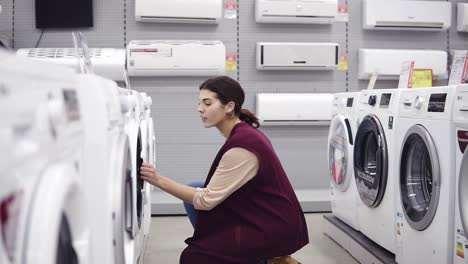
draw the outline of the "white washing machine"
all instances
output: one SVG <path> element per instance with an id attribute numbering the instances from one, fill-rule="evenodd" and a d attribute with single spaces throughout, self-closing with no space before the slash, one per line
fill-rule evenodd
<path id="1" fill-rule="evenodd" d="M 354 177 L 353 155 L 354 139 L 354 134 L 356 131 L 356 111 L 360 93 L 357 91 L 352 93 L 338 93 L 334 95 L 332 113 L 332 119 L 329 132 L 328 141 L 328 163 L 331 185 L 331 205 L 332 213 L 341 220 L 356 230 L 359 230 L 357 210 L 358 195 Z"/>
<path id="2" fill-rule="evenodd" d="M 3 57 L 0 62 L 0 127 L 1 141 L 8 141 L 10 147 L 2 158 L 8 160 L 0 169 L 0 203 L 2 214 L 0 235 L 7 259 L 12 263 L 32 263 L 36 264 L 55 263 L 89 263 L 89 231 L 86 213 L 85 197 L 82 183 L 80 159 L 83 130 L 73 71 L 59 67 Z"/>
<path id="3" fill-rule="evenodd" d="M 453 234 L 454 238 L 453 247 L 453 264 L 464 264 L 468 263 L 468 243 L 465 231 L 468 226 L 468 203 L 468 152 L 465 150 L 468 143 L 468 85 L 459 85 L 456 89 L 453 114 L 454 130 L 453 135 L 455 138 L 453 145 L 455 156 L 455 176 L 457 177 L 455 191 L 455 211 L 454 230 Z"/>
<path id="4" fill-rule="evenodd" d="M 120 91 L 121 95 L 127 98 L 130 106 L 129 111 L 124 116 L 125 124 L 125 128 L 129 142 L 131 159 L 132 163 L 131 172 L 132 177 L 130 182 L 133 195 L 131 203 L 132 207 L 132 213 L 131 222 L 133 237 L 133 250 L 134 254 L 133 258 L 133 263 L 139 263 L 142 261 L 144 242 L 144 234 L 142 229 L 143 213 L 143 192 L 144 182 L 140 178 L 139 168 L 141 165 L 142 159 L 141 155 L 142 151 L 142 134 L 140 128 L 141 114 L 142 114 L 139 96 L 139 93 L 133 90 L 123 89 L 121 87 Z M 128 246 L 127 250 L 130 252 L 132 247 Z M 130 263 L 127 260 L 126 263 Z"/>
<path id="5" fill-rule="evenodd" d="M 395 121 L 399 97 L 401 90 L 397 89 L 386 89 L 382 90 L 363 90 L 360 96 L 357 115 L 359 125 L 355 137 L 354 156 L 354 172 L 359 199 L 358 208 L 358 215 L 360 231 L 370 239 L 384 248 L 391 252 L 395 252 L 395 239 L 394 228 L 395 224 L 394 213 L 394 181 L 396 172 L 394 160 L 390 154 L 394 152 L 394 145 L 395 129 L 397 125 Z"/>
<path id="6" fill-rule="evenodd" d="M 403 264 L 418 263 L 433 264 L 452 263 L 454 205 L 455 189 L 454 160 L 453 143 L 455 139 L 453 135 L 453 124 L 451 120 L 455 87 L 435 87 L 429 88 L 408 89 L 401 93 L 398 116 L 398 132 L 396 136 L 396 145 L 400 147 L 394 152 L 399 161 L 395 167 L 400 170 L 395 192 L 396 224 L 396 261 Z"/>
<path id="7" fill-rule="evenodd" d="M 82 167 L 85 178 L 85 188 L 87 196 L 88 213 L 91 230 L 91 258 L 93 263 L 134 263 L 124 261 L 132 258 L 134 253 L 125 251 L 125 243 L 133 239 L 132 227 L 125 224 L 131 221 L 132 207 L 126 205 L 126 199 L 131 200 L 132 191 L 126 188 L 128 174 L 127 167 L 131 166 L 129 142 L 125 130 L 122 110 L 125 110 L 121 102 L 118 87 L 115 82 L 103 78 L 96 75 L 77 75 L 77 81 L 79 88 L 78 92 L 85 130 L 85 138 L 83 146 Z"/>

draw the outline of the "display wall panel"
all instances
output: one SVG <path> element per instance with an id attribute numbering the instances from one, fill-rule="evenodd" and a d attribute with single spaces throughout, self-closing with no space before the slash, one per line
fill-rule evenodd
<path id="1" fill-rule="evenodd" d="M 254 99 L 255 94 L 260 93 L 330 93 L 346 91 L 346 72 L 337 70 L 327 71 L 300 71 L 296 70 L 286 71 L 277 70 L 265 71 L 256 70 L 256 42 L 331 42 L 340 44 L 340 53 L 346 52 L 346 23 L 338 22 L 330 25 L 310 24 L 289 24 L 255 23 L 255 1 L 249 0 L 239 0 L 239 46 L 240 50 L 239 67 L 239 73 L 240 81 L 250 98 Z M 326 155 L 326 144 L 328 133 L 328 127 L 316 127 L 312 126 L 302 127 L 287 126 L 285 127 L 262 127 L 261 130 L 268 135 L 276 149 L 278 155 L 293 186 L 297 189 L 328 189 L 329 183 Z M 255 102 L 249 102 L 248 106 L 255 111 Z M 303 199 L 299 196 L 299 200 Z"/>
<path id="2" fill-rule="evenodd" d="M 45 29 L 38 47 L 73 47 L 73 43 L 71 31 L 79 31 L 83 32 L 87 40 L 88 46 L 93 48 L 98 47 L 120 48 L 124 47 L 124 0 L 93 0 L 93 12 L 94 26 L 91 28 L 81 28 L 57 30 L 58 29 Z M 35 1 L 27 0 L 15 0 L 15 8 L 14 12 L 15 16 L 14 32 L 15 36 L 15 48 L 31 48 L 35 47 L 41 35 L 42 30 L 36 29 L 35 18 Z"/>
<path id="3" fill-rule="evenodd" d="M 164 175 L 182 184 L 188 184 L 192 182 L 204 182 L 209 171 L 211 163 L 212 163 L 219 149 L 219 144 L 199 144 L 195 143 L 191 144 L 166 144 L 162 143 L 157 146 L 157 163 L 159 172 Z M 179 201 L 179 205 L 183 202 Z M 172 166 L 167 166 L 168 163 Z"/>
<path id="4" fill-rule="evenodd" d="M 346 23 L 335 23 L 330 25 L 310 24 L 293 24 L 255 23 L 255 1 L 243 0 L 239 0 L 239 46 L 240 50 L 239 73 L 240 79 L 247 87 L 252 87 L 254 93 L 261 92 L 332 92 L 345 91 L 346 81 L 346 72 L 335 71 L 299 71 L 295 70 L 287 71 L 276 70 L 268 71 L 260 71 L 256 69 L 256 42 L 331 42 L 340 44 L 340 53 L 346 50 Z"/>
<path id="5" fill-rule="evenodd" d="M 2 12 L 0 14 L 0 39 L 6 38 L 7 39 L 12 40 L 13 38 L 13 9 L 14 5 L 13 1 L 1 1 L 0 4 L 2 8 Z"/>
<path id="6" fill-rule="evenodd" d="M 329 126 L 317 126 L 315 127 L 296 127 L 289 129 L 278 127 L 270 127 L 262 129 L 266 135 L 270 138 L 278 156 L 295 190 L 303 189 L 317 190 L 324 189 L 328 190 L 330 183 L 329 181 L 328 170 L 327 142 Z"/>
<path id="7" fill-rule="evenodd" d="M 152 110 L 154 114 L 157 140 L 157 167 L 168 177 L 185 184 L 195 181 L 204 181 L 214 158 L 225 139 L 216 128 L 204 129 L 197 110 L 198 106 L 199 85 L 211 76 L 188 77 L 165 77 L 132 77 L 130 81 L 133 89 L 145 92 L 153 97 Z M 127 1 L 126 18 L 126 45 L 132 40 L 221 40 L 225 46 L 227 54 L 237 53 L 237 19 L 221 19 L 219 24 L 197 24 L 171 23 L 137 22 L 135 18 L 135 1 Z M 237 79 L 237 68 L 225 71 L 227 76 Z M 173 203 L 175 213 L 179 205 Z"/>
<path id="8" fill-rule="evenodd" d="M 454 50 L 452 49 L 461 50 L 468 50 L 468 32 L 458 32 L 456 26 L 457 28 L 457 3 L 468 3 L 468 1 L 464 0 L 452 0 L 452 15 L 453 13 L 452 20 L 452 27 L 449 32 L 448 46 L 449 50 Z"/>
<path id="9" fill-rule="evenodd" d="M 449 33 L 446 31 L 438 31 L 434 32 L 428 31 L 402 31 L 394 30 L 390 31 L 384 30 L 380 31 L 376 30 L 364 30 L 362 27 L 362 0 L 349 1 L 349 36 L 348 40 L 349 44 L 349 91 L 358 91 L 367 88 L 368 80 L 358 80 L 358 68 L 359 64 L 358 57 L 359 48 L 398 49 L 424 49 L 447 50 L 447 38 Z M 377 79 L 374 89 L 384 88 L 396 88 L 398 85 L 398 81 L 381 80 Z M 443 85 L 447 83 L 447 80 L 435 81 L 434 85 Z"/>
<path id="10" fill-rule="evenodd" d="M 255 24 L 255 0 L 238 0 L 238 19 L 223 19 L 217 24 L 180 24 L 135 22 L 135 0 L 94 0 L 94 28 L 82 29 L 86 36 L 90 47 L 106 47 L 123 48 L 131 39 L 167 39 L 220 40 L 225 44 L 227 53 L 236 53 L 240 56 L 238 66 L 226 74 L 239 80 L 246 92 L 244 107 L 255 112 L 255 95 L 260 92 L 311 93 L 358 91 L 367 87 L 367 81 L 358 81 L 358 48 L 458 49 L 467 49 L 468 33 L 456 33 L 456 24 L 447 32 L 367 31 L 362 30 L 362 0 L 349 1 L 349 23 L 337 22 L 330 25 L 298 24 Z M 129 79 L 133 88 L 148 94 L 153 98 L 152 110 L 156 128 L 158 169 L 164 174 L 183 183 L 204 179 L 215 156 L 225 139 L 216 128 L 203 129 L 197 110 L 198 98 L 198 86 L 209 77 L 137 77 Z M 265 127 L 261 128 L 270 138 L 296 190 L 321 190 L 329 187 L 326 148 L 328 127 Z M 255 57 L 256 42 L 268 42 L 335 42 L 340 44 L 340 53 L 346 52 L 347 46 L 349 71 L 257 71 Z M 14 36 L 15 48 L 34 47 L 42 31 L 35 29 L 34 0 L 15 0 L 2 2 L 4 11 L 0 16 L 0 33 Z M 73 46 L 70 31 L 45 30 L 39 47 L 69 47 Z M 378 80 L 375 88 L 394 88 L 399 82 Z M 440 80 L 435 85 L 444 85 L 448 80 Z M 457 18 L 454 7 L 453 19 Z M 450 0 L 454 4 L 461 0 Z M 347 0 L 339 0 L 340 5 Z M 13 29 L 13 13 L 15 25 Z"/>
<path id="11" fill-rule="evenodd" d="M 183 89 L 192 91 L 188 92 L 182 93 L 168 91 L 164 92 L 156 91 L 154 89 L 141 86 L 138 91 L 148 93 L 152 98 L 152 116 L 155 121 L 156 144 L 217 144 L 222 145 L 225 139 L 219 131 L 215 128 L 205 128 L 202 122 L 198 110 L 198 86 L 188 86 Z M 199 166 L 207 166 L 205 163 Z"/>

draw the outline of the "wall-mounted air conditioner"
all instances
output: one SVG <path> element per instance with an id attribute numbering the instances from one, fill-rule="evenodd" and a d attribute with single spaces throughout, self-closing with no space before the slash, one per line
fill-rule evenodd
<path id="1" fill-rule="evenodd" d="M 226 49 L 224 45 L 221 41 L 170 40 L 132 40 L 127 47 L 127 69 L 129 76 L 211 76 L 224 74 L 225 70 L 225 65 Z"/>
<path id="2" fill-rule="evenodd" d="M 124 49 L 102 48 L 90 48 L 89 53 L 94 72 L 96 74 L 115 81 L 121 81 L 125 80 L 125 59 L 126 54 Z M 47 62 L 68 66 L 73 68 L 78 72 L 80 69 L 79 62 L 76 55 L 76 50 L 73 48 L 25 48 L 17 50 L 17 56 Z M 82 49 L 78 50 L 82 58 Z"/>
<path id="3" fill-rule="evenodd" d="M 462 32 L 468 32 L 468 3 L 458 3 L 457 6 L 457 31 Z"/>
<path id="4" fill-rule="evenodd" d="M 290 23 L 313 24 L 329 24 L 334 22 L 337 15 L 338 5 L 337 0 L 256 0 L 255 7 L 256 11 L 256 22 L 261 23 Z"/>
<path id="5" fill-rule="evenodd" d="M 257 45 L 257 69 L 262 70 L 327 70 L 336 68 L 338 64 L 338 55 L 339 45 L 335 43 L 298 43 L 276 42 L 259 42 Z"/>
<path id="6" fill-rule="evenodd" d="M 415 69 L 432 69 L 434 79 L 444 79 L 448 78 L 447 69 L 447 52 L 440 50 L 409 50 L 387 49 L 359 49 L 359 79 L 369 79 L 371 75 L 378 73 L 379 79 L 398 80 L 402 67 L 402 63 L 406 61 L 415 61 Z"/>
<path id="7" fill-rule="evenodd" d="M 363 0 L 363 29 L 377 29 L 382 30 L 386 29 L 399 30 L 447 30 L 451 25 L 451 3 L 444 1 L 419 1 L 397 0 Z"/>
<path id="8" fill-rule="evenodd" d="M 256 113 L 261 125 L 277 125 L 281 126 L 290 125 L 328 125 L 331 119 L 331 115 L 333 96 L 332 94 L 324 93 L 260 93 L 256 95 Z"/>
<path id="9" fill-rule="evenodd" d="M 135 0 L 135 15 L 137 21 L 148 22 L 180 23 L 204 23 L 213 24 L 218 23 L 222 17 L 223 7 L 223 0 Z"/>

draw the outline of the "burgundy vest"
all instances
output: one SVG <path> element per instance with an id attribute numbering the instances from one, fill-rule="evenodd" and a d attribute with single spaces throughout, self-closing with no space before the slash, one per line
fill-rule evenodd
<path id="1" fill-rule="evenodd" d="M 197 222 L 193 236 L 185 241 L 189 245 L 183 252 L 180 263 L 213 264 L 237 263 L 248 264 L 274 257 L 292 254 L 308 243 L 308 233 L 304 215 L 293 189 L 269 139 L 257 129 L 244 122 L 235 125 L 229 137 L 218 153 L 211 167 L 205 183 L 206 188 L 223 155 L 231 148 L 243 148 L 255 154 L 259 161 L 259 170 L 256 176 L 232 194 L 225 200 L 210 211 L 199 211 Z"/>

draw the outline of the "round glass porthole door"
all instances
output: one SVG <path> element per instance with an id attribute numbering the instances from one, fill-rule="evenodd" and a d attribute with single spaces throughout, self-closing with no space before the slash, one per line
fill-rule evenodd
<path id="1" fill-rule="evenodd" d="M 126 245 L 128 241 L 133 239 L 133 224 L 132 220 L 133 212 L 132 198 L 133 194 L 132 187 L 132 180 L 131 171 L 132 167 L 131 154 L 128 139 L 125 135 L 123 138 L 117 141 L 119 143 L 114 146 L 113 152 L 115 153 L 112 165 L 115 166 L 114 172 L 119 176 L 115 177 L 121 180 L 115 186 L 113 194 L 115 218 L 113 216 L 114 226 L 114 263 L 117 264 L 125 263 L 125 259 L 127 259 Z"/>
<path id="2" fill-rule="evenodd" d="M 409 225 L 416 230 L 424 230 L 430 225 L 436 213 L 440 191 L 440 168 L 436 148 L 431 136 L 427 130 L 421 125 L 415 125 L 408 130 L 404 138 L 401 151 L 400 170 L 400 176 L 399 183 L 402 206 L 405 217 Z"/>
<path id="3" fill-rule="evenodd" d="M 468 152 L 465 147 L 463 156 L 460 167 L 459 178 L 458 193 L 459 193 L 458 197 L 459 201 L 459 209 L 461 217 L 463 229 L 466 233 L 467 232 L 468 224 Z"/>
<path id="4" fill-rule="evenodd" d="M 347 118 L 341 115 L 336 115 L 333 119 L 331 123 L 328 140 L 328 164 L 331 181 L 335 187 L 344 192 L 349 186 L 352 175 L 352 171 L 350 159 L 352 158 L 352 136 L 349 121 Z"/>
<path id="5" fill-rule="evenodd" d="M 365 116 L 360 124 L 356 134 L 354 149 L 354 169 L 356 185 L 361 199 L 368 207 L 377 207 L 382 200 L 386 189 L 388 169 L 388 157 L 386 140 L 382 125 L 376 116 L 372 115 Z"/>
<path id="6" fill-rule="evenodd" d="M 132 175 L 133 165 L 131 158 L 131 153 L 130 148 L 127 148 L 126 153 L 124 173 L 125 173 L 125 187 L 124 196 L 125 204 L 124 209 L 125 217 L 125 229 L 132 239 L 134 237 L 133 222 L 134 224 L 133 211 L 134 207 L 133 198 L 133 193 L 134 191 Z"/>

